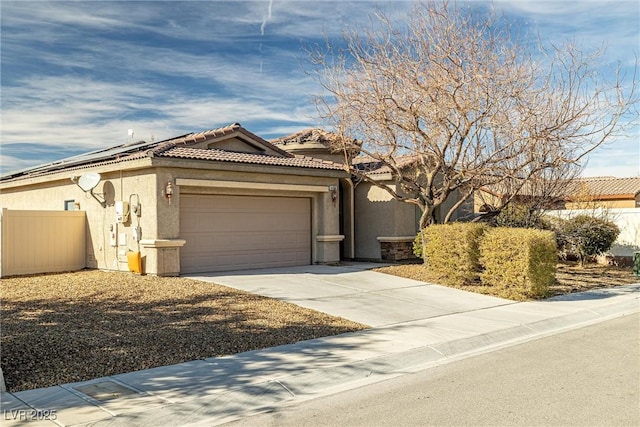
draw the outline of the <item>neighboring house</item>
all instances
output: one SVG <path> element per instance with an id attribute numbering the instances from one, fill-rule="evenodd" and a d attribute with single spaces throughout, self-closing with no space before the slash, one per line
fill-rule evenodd
<path id="1" fill-rule="evenodd" d="M 621 178 L 609 177 L 595 177 L 593 178 L 583 178 L 578 180 L 568 189 L 564 209 L 613 208 L 640 208 L 640 177 Z"/>
<path id="2" fill-rule="evenodd" d="M 632 265 L 634 253 L 640 251 L 640 177 L 619 178 L 611 177 L 595 177 L 576 180 L 567 192 L 564 209 L 547 213 L 563 218 L 569 218 L 581 214 L 602 216 L 616 224 L 620 228 L 620 233 L 610 249 L 604 256 L 599 257 L 599 262 L 614 263 L 621 265 Z"/>
<path id="3" fill-rule="evenodd" d="M 326 160 L 292 155 L 237 124 L 157 142 L 133 142 L 5 175 L 0 178 L 0 208 L 19 210 L 60 210 L 72 208 L 85 210 L 87 223 L 86 267 L 127 271 L 127 251 L 140 251 L 144 272 L 159 275 L 174 275 L 219 270 L 330 263 L 341 260 L 340 245 L 346 234 L 347 240 L 342 249 L 342 257 L 353 258 L 353 237 L 349 232 L 352 223 L 351 180 L 340 164 Z M 88 173 L 100 173 L 101 179 L 95 190 L 97 201 L 71 181 Z M 139 216 L 132 212 L 124 221 L 115 214 L 121 201 L 140 206 Z M 134 240 L 134 227 L 141 232 L 141 241 Z"/>
<path id="4" fill-rule="evenodd" d="M 608 252 L 600 261 L 615 262 L 621 265 L 631 265 L 633 253 L 640 250 L 640 202 L 640 177 L 621 178 L 609 177 L 575 179 L 564 186 L 558 197 L 553 200 L 545 200 L 545 212 L 547 216 L 566 219 L 581 215 L 586 215 L 603 217 L 615 223 L 620 228 L 620 234 Z M 486 186 L 475 194 L 475 212 L 479 213 L 489 211 L 491 206 L 496 204 L 508 195 L 497 186 Z M 515 202 L 527 203 L 540 196 L 524 187 L 514 198 Z"/>
<path id="5" fill-rule="evenodd" d="M 640 177 L 625 178 L 605 177 L 596 177 L 594 178 L 578 178 L 566 184 L 563 188 L 559 189 L 557 197 L 552 200 L 545 200 L 545 208 L 550 210 L 569 209 L 620 208 L 640 208 Z M 479 213 L 490 211 L 491 207 L 500 205 L 500 201 L 505 199 L 510 195 L 499 185 L 487 185 L 474 194 L 474 212 Z M 513 203 L 529 203 L 533 200 L 540 197 L 538 192 L 525 185 L 513 199 Z"/>

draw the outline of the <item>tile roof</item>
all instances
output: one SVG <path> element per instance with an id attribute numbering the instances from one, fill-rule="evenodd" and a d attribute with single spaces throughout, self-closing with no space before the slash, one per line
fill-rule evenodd
<path id="1" fill-rule="evenodd" d="M 215 149 L 201 149 L 182 147 L 174 147 L 157 154 L 161 157 L 165 157 L 216 161 L 252 164 L 282 166 L 320 169 L 343 170 L 342 165 L 329 161 L 304 156 L 282 157 L 259 154 L 233 152 Z"/>
<path id="2" fill-rule="evenodd" d="M 579 178 L 567 183 L 563 191 L 565 199 L 570 200 L 574 198 L 581 198 L 587 196 L 596 199 L 609 199 L 632 198 L 636 197 L 640 192 L 640 177 L 623 178 L 609 177 L 596 177 L 594 178 Z M 482 190 L 498 196 L 507 194 L 504 184 L 491 184 L 483 186 Z M 518 194 L 522 196 L 534 196 L 538 194 L 536 189 L 531 187 L 531 185 L 525 184 L 522 188 L 518 190 Z"/>
<path id="3" fill-rule="evenodd" d="M 182 145 L 188 145 L 204 141 L 210 139 L 227 135 L 237 132 L 241 133 L 259 142 L 265 146 L 285 156 L 290 156 L 290 154 L 268 141 L 245 129 L 238 123 L 234 123 L 230 125 L 218 128 L 195 133 L 193 133 L 162 141 L 153 148 L 153 153 L 159 153 L 171 147 Z"/>
<path id="4" fill-rule="evenodd" d="M 621 178 L 609 177 L 595 177 L 593 178 L 582 178 L 576 181 L 579 189 L 595 196 L 619 196 L 634 197 L 640 193 L 640 177 Z"/>
<path id="5" fill-rule="evenodd" d="M 392 170 L 388 163 L 366 156 L 360 156 L 353 159 L 353 164 L 357 169 L 370 175 L 383 174 L 392 172 Z M 399 168 L 404 168 L 410 166 L 418 161 L 418 157 L 414 155 L 403 155 L 405 156 L 400 156 L 395 159 Z"/>
<path id="6" fill-rule="evenodd" d="M 317 128 L 310 128 L 285 136 L 270 141 L 277 146 L 282 146 L 291 144 L 319 143 L 329 148 L 330 143 L 340 138 L 337 134 Z"/>
<path id="7" fill-rule="evenodd" d="M 242 162 L 267 165 L 276 165 L 325 169 L 342 169 L 341 165 L 310 158 L 298 158 L 268 141 L 243 128 L 238 122 L 229 125 L 195 133 L 191 133 L 165 140 L 149 142 L 142 141 L 130 142 L 94 151 L 25 169 L 11 172 L 0 177 L 0 181 L 5 181 L 47 175 L 64 170 L 69 171 L 82 169 L 90 166 L 109 165 L 154 156 L 193 158 L 208 160 L 216 160 L 242 163 Z M 196 143 L 236 133 L 242 134 L 250 139 L 259 143 L 273 152 L 278 153 L 282 157 L 255 154 L 235 153 L 216 150 L 175 151 L 174 148 L 183 148 Z"/>

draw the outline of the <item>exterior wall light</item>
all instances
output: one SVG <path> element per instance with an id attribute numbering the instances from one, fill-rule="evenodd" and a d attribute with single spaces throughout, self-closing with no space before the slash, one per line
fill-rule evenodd
<path id="1" fill-rule="evenodd" d="M 334 185 L 330 185 L 329 188 L 329 189 L 331 196 L 331 200 L 334 202 L 336 202 L 338 194 L 337 188 L 338 187 Z"/>
<path id="2" fill-rule="evenodd" d="M 173 186 L 171 182 L 172 181 L 168 181 L 164 189 L 164 195 L 168 200 L 170 206 L 174 193 Z"/>

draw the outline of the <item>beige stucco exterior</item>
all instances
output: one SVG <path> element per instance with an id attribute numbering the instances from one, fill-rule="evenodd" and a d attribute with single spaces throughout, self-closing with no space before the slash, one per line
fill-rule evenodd
<path id="1" fill-rule="evenodd" d="M 600 200 L 572 202 L 565 202 L 565 209 L 575 210 L 576 209 L 593 209 L 597 208 L 614 209 L 633 208 L 640 207 L 640 196 L 636 196 L 636 198 L 632 198 L 604 200 Z"/>
<path id="2" fill-rule="evenodd" d="M 354 192 L 355 204 L 355 258 L 377 260 L 381 258 L 381 243 L 406 242 L 412 242 L 419 231 L 419 223 L 421 215 L 421 209 L 416 205 L 396 200 L 387 190 L 373 183 L 363 181 L 356 185 Z M 446 214 L 458 199 L 457 193 L 453 193 L 446 202 L 438 207 L 435 214 L 437 222 L 443 222 Z M 449 221 L 456 221 L 471 213 L 472 200 L 469 200 L 454 212 Z M 377 177 L 379 183 L 397 192 L 397 188 L 391 179 L 390 174 L 382 174 Z"/>
<path id="3" fill-rule="evenodd" d="M 344 259 L 381 260 L 391 251 L 395 257 L 411 256 L 410 244 L 418 231 L 420 209 L 415 205 L 395 200 L 384 188 L 366 181 L 353 182 L 349 173 L 339 166 L 345 156 L 331 152 L 325 141 L 312 139 L 328 137 L 325 133 L 312 132 L 307 139 L 283 139 L 277 147 L 235 124 L 230 126 L 157 143 L 149 143 L 122 156 L 122 149 L 128 150 L 129 145 L 114 147 L 115 155 L 57 170 L 57 164 L 25 174 L 12 175 L 0 182 L 0 209 L 62 210 L 72 205 L 86 213 L 86 267 L 110 270 L 128 271 L 127 253 L 140 252 L 143 273 L 159 275 L 179 275 L 181 271 L 181 250 L 187 258 L 192 247 L 187 237 L 181 234 L 181 220 L 191 215 L 181 214 L 181 197 L 187 194 L 192 202 L 196 196 L 244 196 L 248 198 L 270 197 L 286 199 L 303 198 L 309 201 L 310 263 L 334 263 Z M 70 179 L 88 173 L 98 173 L 102 176 L 94 192 L 98 200 L 82 190 Z M 128 220 L 122 223 L 116 222 L 115 201 L 139 203 L 141 207 L 139 216 L 131 213 Z M 445 214 L 458 198 L 453 194 L 445 204 L 436 210 L 437 221 L 442 222 Z M 396 188 L 390 174 L 381 173 L 372 175 L 379 185 Z M 198 246 L 197 267 L 208 262 L 206 245 Z M 456 220 L 470 212 L 471 200 L 449 220 Z M 133 239 L 134 229 L 141 230 L 141 240 Z M 197 235 L 192 226 L 186 234 Z M 169 148 L 176 150 L 170 156 L 165 152 Z M 166 195 L 168 185 L 172 191 L 171 198 Z M 112 245 L 112 233 L 118 242 Z M 306 158 L 293 157 L 284 151 Z"/>
<path id="4" fill-rule="evenodd" d="M 90 167 L 64 170 L 33 178 L 24 178 L 0 183 L 0 208 L 42 210 L 64 210 L 66 202 L 75 201 L 86 214 L 86 267 L 113 270 L 128 271 L 126 252 L 140 251 L 143 261 L 143 272 L 156 275 L 180 275 L 180 249 L 186 242 L 180 235 L 180 194 L 220 194 L 307 197 L 311 200 L 312 248 L 312 263 L 332 263 L 340 260 L 340 242 L 345 238 L 340 233 L 338 205 L 329 188 L 338 188 L 341 179 L 347 178 L 347 174 L 340 170 L 333 170 L 167 158 L 148 156 L 140 159 Z M 82 191 L 70 178 L 95 171 L 101 175 L 101 181 L 93 192 L 106 201 L 104 208 L 89 194 Z M 141 207 L 140 217 L 130 214 L 129 221 L 116 225 L 115 201 L 135 202 L 139 200 Z M 253 151 L 253 147 L 242 146 L 242 141 L 232 139 L 223 143 L 224 148 L 243 149 L 248 152 Z M 115 223 L 118 246 L 114 247 L 110 244 L 110 229 Z M 133 226 L 139 226 L 142 231 L 142 240 L 138 242 L 133 239 Z M 172 184 L 173 194 L 170 199 L 164 194 L 168 182 Z"/>
<path id="5" fill-rule="evenodd" d="M 361 182 L 355 188 L 355 239 L 356 245 L 355 256 L 359 259 L 377 260 L 381 258 L 381 248 L 379 238 L 398 237 L 415 237 L 418 231 L 418 223 L 420 215 L 418 206 L 395 200 L 390 193 L 376 185 L 368 182 Z M 392 187 L 394 184 L 386 184 Z"/>
<path id="6" fill-rule="evenodd" d="M 132 240 L 132 226 L 139 223 L 143 234 L 143 238 L 152 236 L 158 238 L 164 237 L 156 220 L 158 203 L 156 195 L 157 181 L 150 167 L 150 158 L 121 165 L 120 170 L 113 170 L 113 165 L 75 171 L 65 171 L 38 178 L 31 178 L 0 184 L 0 207 L 11 209 L 52 210 L 64 210 L 66 201 L 74 201 L 79 204 L 79 209 L 86 213 L 87 228 L 86 239 L 86 267 L 127 271 L 126 255 L 122 251 L 138 249 L 138 244 Z M 115 200 L 128 200 L 131 194 L 138 194 L 142 208 L 140 217 L 131 217 L 127 223 L 117 225 L 116 233 L 127 237 L 119 240 L 124 246 L 111 247 L 109 225 L 116 224 L 115 215 Z M 105 208 L 70 180 L 73 175 L 79 175 L 85 172 L 96 172 L 101 174 L 102 180 L 93 192 L 106 201 Z M 142 251 L 148 273 L 161 274 L 165 271 L 157 271 L 155 267 L 157 254 L 150 251 Z"/>

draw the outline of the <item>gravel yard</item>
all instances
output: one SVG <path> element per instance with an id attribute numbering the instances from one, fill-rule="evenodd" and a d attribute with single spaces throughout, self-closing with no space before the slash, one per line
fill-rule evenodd
<path id="1" fill-rule="evenodd" d="M 219 356 L 360 330 L 366 326 L 280 301 L 209 283 L 183 278 L 165 278 L 92 270 L 81 272 L 1 279 L 1 363 L 8 391 L 17 391 L 91 379 L 126 372 Z M 557 282 L 550 291 L 555 295 L 640 282 L 628 268 L 590 266 L 585 269 L 561 264 L 558 269 Z M 427 271 L 419 263 L 384 267 L 377 271 L 430 282 Z M 489 289 L 474 284 L 460 287 L 468 291 L 491 293 Z"/>
<path id="2" fill-rule="evenodd" d="M 593 264 L 589 264 L 582 268 L 573 262 L 565 264 L 557 264 L 556 281 L 549 289 L 549 297 L 601 288 L 606 288 L 623 285 L 640 283 L 640 279 L 632 274 L 632 268 Z M 397 265 L 380 268 L 375 270 L 381 272 L 407 278 L 428 282 L 436 283 L 434 277 L 420 264 L 407 264 L 403 265 Z M 451 286 L 467 291 L 504 297 L 493 288 L 476 284 Z"/>
<path id="3" fill-rule="evenodd" d="M 366 326 L 286 303 L 217 285 L 184 278 L 165 278 L 89 270 L 82 272 L 1 279 L 1 363 L 8 391 L 16 391 L 44 387 L 199 359 L 219 356 L 360 330 Z"/>

